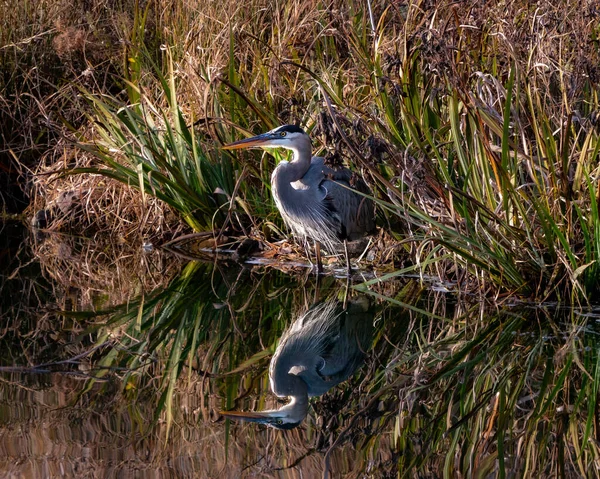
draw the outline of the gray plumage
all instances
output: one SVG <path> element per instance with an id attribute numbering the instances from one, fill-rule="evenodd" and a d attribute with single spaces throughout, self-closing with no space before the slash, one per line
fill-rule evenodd
<path id="1" fill-rule="evenodd" d="M 321 395 L 350 376 L 362 361 L 364 357 L 363 348 L 369 347 L 366 341 L 371 340 L 364 334 L 357 334 L 369 329 L 370 321 L 362 321 L 366 310 L 362 304 L 351 303 L 348 311 L 344 311 L 341 302 L 329 301 L 314 306 L 292 324 L 288 330 L 283 334 L 278 347 L 270 363 L 269 376 L 273 393 L 279 397 L 286 397 L 290 395 L 288 382 L 289 376 L 293 375 L 303 380 L 307 386 L 307 396 L 312 397 Z"/>
<path id="2" fill-rule="evenodd" d="M 297 237 L 305 241 L 311 239 L 323 244 L 330 253 L 338 250 L 345 240 L 356 240 L 374 231 L 375 227 L 374 203 L 369 197 L 371 192 L 363 180 L 348 169 L 335 170 L 326 166 L 322 157 L 311 157 L 311 142 L 307 134 L 297 126 L 285 125 L 258 136 L 226 145 L 225 149 L 261 147 L 279 147 L 291 150 L 293 154 L 292 161 L 281 161 L 271 175 L 272 195 L 285 223 Z"/>
<path id="3" fill-rule="evenodd" d="M 275 395 L 281 398 L 288 398 L 292 400 L 280 409 L 256 412 L 226 411 L 224 415 L 236 419 L 264 423 L 280 429 L 290 429 L 299 425 L 308 413 L 308 398 L 321 395 L 351 376 L 364 360 L 365 351 L 370 347 L 373 315 L 368 300 L 351 302 L 345 311 L 341 302 L 329 301 L 315 305 L 293 323 L 284 333 L 270 362 L 269 375 L 271 389 Z"/>

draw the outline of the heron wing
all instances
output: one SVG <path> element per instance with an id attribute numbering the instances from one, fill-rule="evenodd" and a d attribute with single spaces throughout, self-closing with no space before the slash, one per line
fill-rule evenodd
<path id="1" fill-rule="evenodd" d="M 345 313 L 342 313 L 338 320 L 338 333 L 328 337 L 328 341 L 324 342 L 321 354 L 321 361 L 316 371 L 321 378 L 332 386 L 341 382 L 348 378 L 356 369 L 363 359 L 364 355 L 359 345 L 354 331 L 349 331 L 346 322 L 347 318 Z"/>
<path id="2" fill-rule="evenodd" d="M 371 196 L 372 193 L 364 180 L 347 168 L 334 170 L 324 164 L 324 159 L 319 157 L 313 157 L 311 167 L 307 173 L 311 175 L 311 182 L 320 177 L 320 185 L 327 193 L 324 199 L 328 204 L 329 209 L 336 212 L 340 219 L 342 239 L 354 240 L 374 231 L 375 227 L 374 205 L 371 199 L 363 195 Z"/>
<path id="3" fill-rule="evenodd" d="M 281 389 L 277 388 L 281 380 L 285 383 L 287 375 L 296 375 L 303 379 L 307 386 L 308 396 L 316 396 L 324 394 L 327 390 L 348 378 L 362 362 L 365 351 L 369 348 L 372 328 L 372 312 L 364 308 L 357 308 L 351 301 L 348 310 L 343 310 L 342 304 L 337 301 L 327 301 L 310 308 L 306 313 L 296 320 L 284 334 L 271 362 L 269 374 L 274 394 L 286 395 L 282 385 Z"/>
<path id="4" fill-rule="evenodd" d="M 286 224 L 298 238 L 311 239 L 320 242 L 328 251 L 333 252 L 338 248 L 343 232 L 341 218 L 336 209 L 332 199 L 327 190 L 323 185 L 323 164 L 322 159 L 316 158 L 301 179 L 288 183 L 278 181 L 280 177 L 278 170 L 283 167 L 284 161 L 276 168 L 272 176 L 272 184 L 275 188 L 273 194 L 278 208 Z"/>

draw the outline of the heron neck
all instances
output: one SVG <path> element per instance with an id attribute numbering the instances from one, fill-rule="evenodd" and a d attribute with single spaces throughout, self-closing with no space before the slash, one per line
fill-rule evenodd
<path id="1" fill-rule="evenodd" d="M 288 364 L 286 360 L 282 361 L 280 358 L 274 357 L 272 361 L 273 366 L 270 373 L 271 388 L 274 394 L 279 397 L 283 397 L 308 396 L 308 387 L 305 381 L 297 375 L 289 372 L 295 365 L 293 364 Z"/>
<path id="2" fill-rule="evenodd" d="M 280 410 L 288 411 L 290 418 L 294 418 L 295 422 L 299 422 L 305 418 L 308 412 L 308 389 L 306 383 L 299 377 L 293 374 L 286 374 L 284 378 L 280 378 L 272 387 L 273 392 L 279 397 L 288 397 L 291 399 L 289 403 L 282 407 Z"/>
<path id="3" fill-rule="evenodd" d="M 292 396 L 291 401 L 282 408 L 289 411 L 289 416 L 294 419 L 294 422 L 300 422 L 307 416 L 308 412 L 308 398 L 307 394 L 302 396 Z"/>
<path id="4" fill-rule="evenodd" d="M 287 148 L 292 152 L 292 160 L 288 163 L 281 163 L 278 168 L 281 172 L 278 176 L 282 182 L 291 183 L 301 179 L 306 173 L 310 167 L 311 163 L 311 146 L 309 141 L 296 146 Z"/>

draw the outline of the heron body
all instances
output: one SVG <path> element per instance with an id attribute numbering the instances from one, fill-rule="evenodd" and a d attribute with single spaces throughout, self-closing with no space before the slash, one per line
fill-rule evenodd
<path id="1" fill-rule="evenodd" d="M 336 170 L 326 166 L 323 157 L 311 157 L 311 142 L 309 136 L 299 127 L 292 125 L 284 125 L 261 135 L 226 145 L 223 149 L 231 149 L 265 147 L 281 147 L 292 151 L 292 161 L 281 161 L 273 172 L 271 178 L 272 193 L 277 207 L 284 221 L 294 235 L 305 242 L 310 239 L 324 246 L 330 253 L 339 250 L 346 240 L 356 240 L 374 231 L 375 227 L 374 204 L 370 198 L 371 192 L 363 180 L 347 168 Z"/>
<path id="2" fill-rule="evenodd" d="M 227 411 L 222 413 L 226 416 L 241 420 L 263 423 L 281 429 L 290 429 L 299 425 L 308 413 L 308 398 L 321 395 L 336 385 L 350 377 L 364 359 L 364 353 L 370 344 L 372 321 L 368 303 L 362 302 L 352 302 L 345 311 L 340 302 L 328 301 L 314 306 L 292 324 L 288 330 L 283 334 L 269 367 L 270 388 L 277 397 L 290 399 L 289 403 L 279 409 L 256 412 Z"/>

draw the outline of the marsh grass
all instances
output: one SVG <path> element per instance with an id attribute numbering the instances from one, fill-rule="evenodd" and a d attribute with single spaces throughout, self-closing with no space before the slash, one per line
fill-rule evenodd
<path id="1" fill-rule="evenodd" d="M 1 129 L 5 145 L 0 162 L 26 175 L 35 158 L 46 151 L 35 179 L 36 209 L 57 203 L 63 192 L 78 192 L 78 208 L 55 217 L 50 229 L 94 236 L 94 248 L 79 237 L 50 238 L 35 247 L 43 268 L 33 281 L 2 277 L 3 300 L 19 295 L 22 301 L 3 310 L 3 366 L 43 365 L 89 380 L 72 401 L 91 409 L 106 394 L 115 410 L 131 409 L 122 422 L 172 445 L 176 452 L 155 459 L 169 464 L 196 439 L 217 454 L 219 466 L 194 464 L 203 474 L 314 475 L 326 470 L 335 476 L 532 476 L 593 477 L 599 475 L 598 403 L 600 377 L 597 309 L 552 308 L 517 302 L 514 297 L 584 303 L 597 295 L 600 247 L 598 106 L 600 17 L 594 0 L 484 5 L 480 2 L 371 2 L 373 17 L 357 2 L 227 2 L 200 4 L 185 0 L 136 3 L 93 2 L 90 15 L 64 2 L 21 2 L 0 18 L 2 68 Z M 380 246 L 389 270 L 356 288 L 380 301 L 381 312 L 367 361 L 354 377 L 311 403 L 311 412 L 302 427 L 285 434 L 253 426 L 218 423 L 217 410 L 279 407 L 268 391 L 268 362 L 284 329 L 314 300 L 313 285 L 276 273 L 192 263 L 175 276 L 180 263 L 146 258 L 138 245 L 195 230 L 221 230 L 269 241 L 286 235 L 271 199 L 269 177 L 278 157 L 253 152 L 232 156 L 219 150 L 221 144 L 286 123 L 299 123 L 311 133 L 315 152 L 361 173 L 372 188 L 378 207 L 378 223 L 393 239 Z M 423 287 L 432 276 L 437 286 L 467 294 L 451 299 Z M 122 441 L 124 434 L 107 419 L 98 436 L 108 431 Z M 332 277 L 320 289 L 337 295 Z M 513 306 L 490 306 L 481 295 Z M 407 272 L 418 277 L 400 284 L 396 280 Z M 98 295 L 99 290 L 121 291 L 121 296 Z M 182 423 L 192 425 L 178 437 Z"/>
<path id="2" fill-rule="evenodd" d="M 29 291 L 17 308 L 4 313 L 2 389 L 25 385 L 22 391 L 39 387 L 29 375 L 49 370 L 53 376 L 40 379 L 44 386 L 69 397 L 68 407 L 78 404 L 77 415 L 90 433 L 99 427 L 85 418 L 90 414 L 103 424 L 97 438 L 114 435 L 116 441 L 153 438 L 165 447 L 152 453 L 157 467 L 172 453 L 171 445 L 177 445 L 179 453 L 201 455 L 204 471 L 225 468 L 233 474 L 319 474 L 326 470 L 334 477 L 409 476 L 427 471 L 437 477 L 463 475 L 537 476 L 589 477 L 598 473 L 598 413 L 599 349 L 598 310 L 519 305 L 501 307 L 485 304 L 469 294 L 459 299 L 424 289 L 416 278 L 402 283 L 393 280 L 369 286 L 373 295 L 394 300 L 379 300 L 372 341 L 364 365 L 350 378 L 322 396 L 312 399 L 308 417 L 299 428 L 283 433 L 251 424 L 228 424 L 218 420 L 218 409 L 256 410 L 281 406 L 269 391 L 268 364 L 283 331 L 315 301 L 344 296 L 345 284 L 326 277 L 316 292 L 310 278 L 305 283 L 273 270 L 256 272 L 210 264 L 190 263 L 164 287 L 131 296 L 126 303 L 105 302 L 89 308 L 67 306 L 73 295 L 58 306 L 39 308 L 63 288 L 54 278 L 29 277 L 23 267 L 19 277 L 3 278 L 3 291 Z M 212 439 L 199 450 L 182 447 L 181 438 L 207 435 Z M 60 407 L 52 415 L 59 428 L 72 435 L 73 418 L 59 416 Z M 124 423 L 117 428 L 105 415 L 122 415 Z M 215 452 L 216 464 L 206 460 L 208 450 Z M 76 387 L 68 378 L 77 377 Z"/>
<path id="3" fill-rule="evenodd" d="M 41 0 L 15 3 L 5 2 L 0 5 L 0 132 L 2 139 L 0 154 L 0 180 L 3 191 L 1 201 L 3 210 L 15 212 L 14 197 L 19 186 L 24 197 L 39 208 L 43 205 L 46 184 L 33 185 L 33 175 L 52 163 L 61 162 L 64 149 L 64 119 L 78 128 L 86 129 L 84 118 L 74 84 L 84 85 L 97 92 L 111 88 L 113 82 L 107 79 L 117 72 L 117 64 L 120 64 L 118 39 L 129 29 L 125 12 L 131 10 L 133 2 L 91 2 L 85 5 L 79 2 Z M 15 211 L 20 212 L 27 206 L 26 202 Z M 95 77 L 95 67 L 102 73 Z"/>
<path id="4" fill-rule="evenodd" d="M 383 13 L 372 38 L 365 34 L 367 21 L 359 16 L 346 34 L 351 40 L 349 54 L 367 86 L 372 89 L 369 99 L 375 107 L 369 112 L 356 109 L 353 98 L 329 95 L 340 113 L 330 112 L 360 125 L 383 142 L 381 149 L 387 154 L 380 168 L 388 180 L 374 173 L 372 181 L 384 191 L 378 202 L 384 212 L 410 224 L 414 260 L 421 263 L 424 270 L 458 281 L 460 288 L 484 291 L 501 288 L 520 295 L 583 301 L 593 293 L 597 259 L 594 235 L 589 233 L 597 223 L 596 190 L 593 182 L 581 181 L 596 169 L 598 157 L 598 135 L 593 123 L 597 106 L 597 85 L 586 74 L 575 82 L 574 64 L 590 70 L 589 57 L 598 57 L 598 44 L 585 51 L 559 39 L 557 27 L 525 18 L 540 43 L 523 62 L 511 49 L 520 46 L 497 34 L 498 24 L 485 14 L 487 25 L 478 15 L 485 13 L 469 4 L 454 18 L 445 16 L 443 7 L 425 13 L 412 4 L 405 13 L 395 17 L 393 8 Z M 584 17 L 571 10 L 564 27 L 572 36 L 585 24 Z M 404 28 L 401 44 L 393 54 L 390 49 L 395 27 Z M 552 72 L 561 83 L 553 88 L 538 72 L 541 68 Z M 552 46 L 558 48 L 562 61 L 548 66 Z M 418 27 L 430 19 L 437 26 L 420 33 Z M 331 86 L 331 79 L 321 73 L 319 83 Z M 405 149 L 410 156 L 399 155 L 394 148 Z M 475 21 L 471 25 L 458 22 L 465 17 Z M 353 155 L 352 160 L 362 165 L 365 160 Z M 360 151 L 357 144 L 349 148 L 350 152 Z M 534 63 L 540 54 L 546 63 Z M 587 34 L 596 37 L 594 26 Z"/>
<path id="5" fill-rule="evenodd" d="M 393 297 L 411 308 L 390 307 L 385 301 L 375 320 L 375 333 L 364 365 L 348 380 L 322 396 L 311 400 L 311 412 L 301 427 L 285 434 L 251 424 L 222 424 L 223 446 L 232 453 L 238 467 L 269 474 L 285 468 L 326 471 L 334 476 L 356 477 L 357 472 L 374 478 L 386 474 L 404 476 L 427 470 L 439 477 L 497 474 L 501 476 L 553 475 L 571 477 L 598 472 L 597 423 L 598 347 L 597 311 L 522 307 L 496 309 L 461 301 L 449 301 L 441 294 L 421 289 L 416 281 L 396 286 Z M 99 342 L 112 341 L 110 353 L 99 357 L 93 368 L 107 375 L 122 374 L 127 398 L 138 401 L 148 393 L 162 397 L 154 420 L 164 418 L 167 430 L 177 427 L 170 416 L 177 417 L 183 384 L 202 378 L 200 406 L 202 421 L 214 421 L 216 408 L 255 410 L 281 406 L 269 393 L 268 362 L 284 329 L 314 300 L 312 288 L 292 288 L 283 275 L 269 275 L 249 281 L 246 273 L 211 271 L 211 285 L 199 286 L 198 278 L 205 278 L 209 266 L 193 264 L 163 292 L 130 303 L 128 312 L 118 312 L 100 328 Z M 321 286 L 320 299 L 341 294 L 343 289 L 332 282 Z"/>
<path id="6" fill-rule="evenodd" d="M 315 152 L 324 155 L 334 164 L 347 164 L 365 177 L 375 193 L 380 225 L 402 244 L 394 246 L 424 275 L 433 275 L 483 295 L 511 294 L 582 302 L 597 290 L 598 250 L 597 166 L 600 149 L 597 132 L 599 36 L 597 13 L 591 0 L 579 4 L 566 0 L 559 5 L 544 5 L 537 11 L 516 2 L 508 8 L 482 8 L 478 2 L 392 5 L 373 4 L 373 18 L 362 5 L 288 2 L 280 5 L 256 3 L 203 10 L 183 0 L 162 11 L 160 3 L 134 11 L 122 52 L 126 61 L 110 89 L 79 89 L 89 104 L 87 119 L 93 127 L 80 136 L 80 145 L 104 166 L 75 166 L 70 173 L 99 173 L 139 189 L 141 204 L 154 195 L 194 230 L 218 230 L 225 225 L 242 235 L 269 240 L 282 234 L 282 224 L 271 199 L 269 179 L 273 166 L 272 156 L 252 153 L 232 156 L 217 149 L 223 143 L 285 123 L 300 123 L 312 134 Z"/>
<path id="7" fill-rule="evenodd" d="M 248 347 L 258 341 L 273 352 L 277 333 L 281 332 L 286 317 L 279 314 L 280 308 L 287 311 L 292 296 L 284 284 L 270 283 L 273 290 L 268 293 L 264 290 L 265 279 L 248 283 L 248 272 L 243 270 L 227 272 L 206 264 L 196 262 L 188 264 L 179 276 L 175 277 L 166 289 L 130 301 L 111 313 L 109 319 L 91 330 L 95 331 L 98 346 L 110 346 L 110 351 L 97 364 L 100 379 L 114 371 L 124 371 L 122 381 L 131 396 L 148 387 L 148 373 L 160 380 L 157 390 L 161 393 L 156 409 L 155 420 L 165 417 L 168 432 L 173 416 L 174 391 L 183 377 L 189 379 L 198 376 L 206 378 L 222 377 L 222 370 L 243 371 L 253 367 L 256 362 L 263 363 L 268 355 L 262 352 L 239 364 L 240 358 L 247 357 Z M 269 307 L 260 310 L 259 305 L 267 296 Z M 264 335 L 249 335 L 256 330 L 264 330 Z"/>

